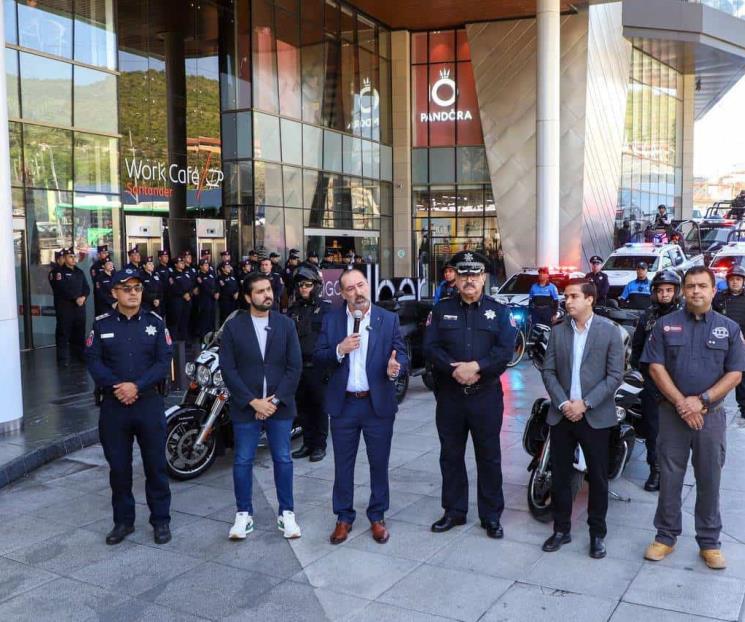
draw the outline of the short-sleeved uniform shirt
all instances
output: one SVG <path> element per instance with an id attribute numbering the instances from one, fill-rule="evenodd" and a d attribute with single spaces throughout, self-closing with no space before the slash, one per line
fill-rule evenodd
<path id="1" fill-rule="evenodd" d="M 726 373 L 736 371 L 745 371 L 745 344 L 739 327 L 736 322 L 712 310 L 698 319 L 686 309 L 680 309 L 658 319 L 645 346 L 641 359 L 642 363 L 654 363 L 664 365 L 677 388 L 686 396 L 700 395 L 711 387 Z"/>

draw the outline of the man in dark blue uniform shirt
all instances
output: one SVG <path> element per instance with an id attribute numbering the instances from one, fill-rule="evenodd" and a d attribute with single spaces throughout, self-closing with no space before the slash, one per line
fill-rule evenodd
<path id="1" fill-rule="evenodd" d="M 606 304 L 609 287 L 609 283 L 607 275 L 601 270 L 603 262 L 603 259 L 599 255 L 594 255 L 589 259 L 591 270 L 585 276 L 588 280 L 592 281 L 595 285 L 598 297 L 596 302 L 596 306 L 603 306 Z"/>
<path id="2" fill-rule="evenodd" d="M 223 323 L 231 313 L 238 308 L 239 284 L 236 278 L 233 274 L 231 263 L 222 263 L 218 269 L 217 279 L 218 287 L 218 304 L 220 313 L 219 322 Z"/>
<path id="3" fill-rule="evenodd" d="M 434 299 L 435 304 L 444 298 L 448 298 L 457 295 L 456 274 L 457 273 L 451 259 L 444 264 L 442 271 L 443 279 L 439 284 L 435 292 Z"/>
<path id="4" fill-rule="evenodd" d="M 128 259 L 128 263 L 123 267 L 126 269 L 137 270 L 137 271 L 141 270 L 142 266 L 141 261 L 141 256 L 137 246 L 135 246 L 127 251 Z"/>
<path id="5" fill-rule="evenodd" d="M 85 274 L 76 265 L 75 250 L 71 247 L 62 251 L 64 265 L 55 272 L 56 290 L 58 295 L 57 312 L 57 359 L 61 366 L 66 367 L 69 363 L 70 354 L 82 361 L 85 336 L 85 306 L 90 290 Z"/>
<path id="6" fill-rule="evenodd" d="M 475 252 L 464 251 L 455 255 L 452 260 L 457 272 L 458 295 L 441 301 L 433 308 L 425 330 L 424 349 L 426 359 L 433 364 L 436 383 L 436 422 L 441 445 L 440 462 L 443 482 L 442 503 L 444 515 L 430 527 L 436 534 L 465 523 L 468 509 L 468 481 L 465 459 L 467 438 L 470 431 L 475 449 L 478 479 L 478 510 L 482 525 L 491 539 L 504 537 L 500 521 L 504 505 L 502 486 L 500 434 L 503 411 L 503 398 L 500 378 L 512 357 L 517 329 L 508 309 L 484 293 L 486 258 Z"/>
<path id="7" fill-rule="evenodd" d="M 112 293 L 114 272 L 112 259 L 107 259 L 102 268 L 98 273 L 94 281 L 94 293 L 95 313 L 98 315 L 111 311 L 116 301 Z"/>
<path id="8" fill-rule="evenodd" d="M 146 257 L 143 263 L 141 274 L 143 287 L 143 309 L 154 311 L 163 317 L 161 310 L 161 303 L 163 296 L 163 287 L 159 276 L 155 270 L 153 257 Z"/>
<path id="9" fill-rule="evenodd" d="M 97 260 L 92 263 L 89 271 L 92 283 L 94 282 L 97 275 L 104 267 L 106 261 L 111 258 L 108 248 L 108 245 L 97 245 Z"/>
<path id="10" fill-rule="evenodd" d="M 533 284 L 529 291 L 529 305 L 532 324 L 540 324 L 551 326 L 553 316 L 558 312 L 559 296 L 558 290 L 554 284 L 550 282 L 549 271 L 548 267 L 540 267 L 538 270 L 538 282 Z"/>
<path id="11" fill-rule="evenodd" d="M 99 428 L 100 439 L 110 470 L 114 527 L 106 538 L 107 544 L 117 544 L 134 531 L 135 503 L 132 493 L 132 442 L 136 438 L 141 452 L 146 479 L 146 497 L 150 512 L 150 522 L 154 529 L 154 541 L 162 545 L 170 540 L 170 494 L 165 456 L 166 424 L 162 392 L 159 388 L 169 372 L 172 356 L 171 339 L 163 321 L 157 314 L 143 310 L 141 306 L 143 289 L 140 272 L 126 268 L 115 274 L 113 292 L 117 302 L 117 309 L 97 317 L 86 343 L 88 369 L 101 397 Z"/>
<path id="12" fill-rule="evenodd" d="M 173 338 L 178 341 L 188 341 L 188 331 L 192 302 L 192 282 L 190 276 L 185 270 L 184 258 L 180 256 L 175 258 L 173 269 L 169 278 L 167 307 L 168 311 L 168 326 L 173 334 Z"/>
<path id="13" fill-rule="evenodd" d="M 168 251 L 164 249 L 160 249 L 157 254 L 158 258 L 158 263 L 155 269 L 155 271 L 159 278 L 161 285 L 161 302 L 159 308 L 158 313 L 166 322 L 167 314 L 167 303 L 169 279 L 171 275 L 172 269 L 169 263 L 169 255 Z"/>
<path id="14" fill-rule="evenodd" d="M 208 333 L 215 330 L 215 323 L 217 299 L 219 296 L 217 289 L 217 281 L 211 267 L 208 258 L 200 259 L 196 280 L 197 287 L 195 300 L 196 312 L 196 333 L 200 340 Z"/>
<path id="15" fill-rule="evenodd" d="M 742 332 L 745 327 L 745 268 L 739 265 L 733 265 L 727 273 L 726 278 L 727 288 L 717 292 L 713 304 L 713 309 L 737 322 Z M 745 418 L 745 381 L 740 381 L 735 390 L 735 397 L 741 417 Z"/>
<path id="16" fill-rule="evenodd" d="M 649 306 L 651 299 L 651 283 L 647 276 L 648 270 L 648 264 L 643 261 L 639 261 L 636 266 L 637 278 L 627 283 L 619 297 L 619 300 L 623 305 L 642 310 Z"/>

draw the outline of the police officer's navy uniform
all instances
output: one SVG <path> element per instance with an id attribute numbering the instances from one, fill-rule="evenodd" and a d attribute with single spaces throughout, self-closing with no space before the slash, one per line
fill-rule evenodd
<path id="1" fill-rule="evenodd" d="M 135 502 L 132 492 L 132 441 L 136 438 L 141 452 L 146 479 L 146 497 L 150 512 L 150 523 L 154 526 L 170 523 L 170 496 L 165 455 L 166 424 L 163 398 L 158 388 L 169 372 L 172 355 L 171 339 L 163 321 L 156 313 L 140 309 L 137 314 L 130 318 L 115 310 L 97 317 L 86 343 L 88 370 L 102 396 L 99 429 L 101 443 L 110 468 L 110 479 L 114 524 L 132 528 L 135 521 Z M 114 396 L 114 385 L 124 382 L 134 382 L 139 390 L 137 400 L 131 405 L 124 405 Z M 134 278 L 117 274 L 115 282 L 122 278 Z"/>
<path id="2" fill-rule="evenodd" d="M 478 512 L 483 524 L 488 523 L 501 533 L 499 522 L 504 506 L 502 482 L 500 435 L 503 411 L 503 396 L 500 378 L 512 357 L 517 329 L 507 307 L 485 294 L 475 303 L 466 303 L 459 295 L 440 301 L 433 309 L 427 323 L 424 342 L 425 357 L 433 364 L 436 383 L 436 422 L 441 445 L 440 462 L 442 477 L 442 505 L 446 516 L 458 524 L 464 521 L 468 510 L 468 478 L 464 457 L 469 430 L 475 447 L 478 480 Z M 461 385 L 452 376 L 452 362 L 479 362 L 480 381 L 472 386 Z M 461 253 L 469 264 L 474 253 Z"/>
<path id="3" fill-rule="evenodd" d="M 191 299 L 186 300 L 184 295 L 188 294 L 190 299 L 193 287 L 189 274 L 184 270 L 174 268 L 169 278 L 167 307 L 168 309 L 168 325 L 174 339 L 180 341 L 187 341 L 189 336 L 188 333 L 192 303 Z"/>
<path id="4" fill-rule="evenodd" d="M 140 273 L 144 290 L 142 301 L 143 308 L 154 311 L 160 315 L 160 308 L 163 297 L 163 291 L 162 282 L 158 273 L 154 270 L 152 273 L 143 268 Z"/>
<path id="5" fill-rule="evenodd" d="M 91 282 L 95 282 L 96 277 L 99 273 L 103 271 L 105 262 L 110 259 L 107 245 L 102 245 L 97 247 L 97 251 L 100 256 L 90 265 L 89 273 L 91 278 Z M 101 255 L 102 253 L 106 253 L 106 257 L 102 258 Z"/>
<path id="6" fill-rule="evenodd" d="M 96 316 L 111 311 L 116 301 L 112 293 L 114 273 L 109 274 L 104 270 L 100 270 L 97 275 L 94 282 L 94 299 Z"/>
<path id="7" fill-rule="evenodd" d="M 647 296 L 651 296 L 651 281 L 647 278 L 641 280 L 637 278 L 627 283 L 619 297 L 622 301 L 630 301 L 632 295 L 637 294 Z"/>
<path id="8" fill-rule="evenodd" d="M 554 284 L 549 281 L 544 286 L 537 282 L 532 285 L 529 291 L 529 304 L 532 322 L 534 325 L 539 323 L 550 326 L 552 318 L 558 309 L 559 296 L 558 290 Z"/>
<path id="9" fill-rule="evenodd" d="M 221 270 L 218 275 L 218 280 L 219 306 L 220 316 L 219 320 L 222 324 L 231 313 L 237 309 L 239 302 L 235 295 L 239 292 L 239 285 L 238 281 L 232 272 L 228 274 Z"/>
<path id="10" fill-rule="evenodd" d="M 721 400 L 710 404 L 701 430 L 693 430 L 678 414 L 674 406 L 664 399 L 660 404 L 660 426 L 658 442 L 658 462 L 660 469 L 660 491 L 654 523 L 657 533 L 655 540 L 668 546 L 673 546 L 681 532 L 682 486 L 691 450 L 697 489 L 695 512 L 696 538 L 701 550 L 720 549 L 719 538 L 722 526 L 719 510 L 719 489 L 721 470 L 724 462 L 726 438 L 726 413 Z M 642 363 L 664 365 L 674 384 L 686 396 L 701 396 L 729 372 L 745 370 L 745 347 L 740 329 L 735 321 L 711 310 L 697 318 L 688 309 L 680 309 L 661 318 L 656 322 L 641 358 Z"/>
<path id="11" fill-rule="evenodd" d="M 596 305 L 601 306 L 605 305 L 609 289 L 609 281 L 607 275 L 602 271 L 595 272 L 591 271 L 585 274 L 585 278 L 593 282 L 596 288 L 597 294 L 597 300 Z M 600 256 L 596 255 L 590 258 L 590 264 L 602 264 L 603 260 Z"/>
<path id="12" fill-rule="evenodd" d="M 172 269 L 168 262 L 163 263 L 164 259 L 162 258 L 168 258 L 168 252 L 162 249 L 158 251 L 158 263 L 155 268 L 155 272 L 159 277 L 161 285 L 162 291 L 161 303 L 159 307 L 158 313 L 167 323 L 167 307 L 169 276 L 171 276 Z"/>
<path id="13" fill-rule="evenodd" d="M 745 289 L 736 294 L 728 289 L 726 289 L 717 293 L 713 303 L 713 308 L 736 322 L 742 331 L 745 326 Z M 737 386 L 735 390 L 735 395 L 741 417 L 745 417 L 745 378 Z"/>
<path id="14" fill-rule="evenodd" d="M 90 294 L 90 289 L 84 272 L 76 266 L 70 267 L 63 265 L 55 272 L 56 290 L 58 294 L 57 313 L 57 358 L 63 365 L 68 363 L 70 354 L 82 360 L 85 337 L 86 304 L 78 305 L 76 301 L 81 296 L 87 299 Z"/>
<path id="15" fill-rule="evenodd" d="M 217 280 L 212 272 L 204 272 L 200 270 L 196 277 L 196 285 L 198 289 L 198 294 L 196 295 L 195 306 L 197 315 L 195 328 L 197 336 L 201 339 L 209 332 L 215 330 L 216 304 L 215 295 L 217 292 Z"/>
<path id="16" fill-rule="evenodd" d="M 55 251 L 54 256 L 54 262 L 50 265 L 50 269 L 48 275 L 48 280 L 52 291 L 53 301 L 53 306 L 55 313 L 55 344 L 59 343 L 59 333 L 61 325 L 59 307 L 59 290 L 58 285 L 61 278 L 57 279 L 57 275 L 61 266 L 58 261 L 61 256 L 61 251 Z M 60 361 L 60 354 L 58 350 L 57 355 L 57 360 Z"/>

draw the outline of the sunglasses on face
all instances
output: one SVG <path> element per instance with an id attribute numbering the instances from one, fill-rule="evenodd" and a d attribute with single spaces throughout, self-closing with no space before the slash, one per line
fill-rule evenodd
<path id="1" fill-rule="evenodd" d="M 311 288 L 313 287 L 313 283 L 311 282 L 301 282 L 299 285 L 300 288 Z"/>

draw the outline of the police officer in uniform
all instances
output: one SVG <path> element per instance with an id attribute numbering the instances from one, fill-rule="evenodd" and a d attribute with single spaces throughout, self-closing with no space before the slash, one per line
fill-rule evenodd
<path id="1" fill-rule="evenodd" d="M 185 268 L 184 258 L 180 256 L 175 258 L 173 270 L 169 278 L 168 293 L 168 325 L 174 339 L 178 341 L 188 341 L 188 330 L 192 303 L 191 298 L 193 289 L 191 279 Z"/>
<path id="2" fill-rule="evenodd" d="M 314 265 L 318 267 L 319 265 L 319 260 L 318 253 L 315 251 L 309 251 L 306 257 L 306 262 Z"/>
<path id="3" fill-rule="evenodd" d="M 315 344 L 322 327 L 323 317 L 331 308 L 330 302 L 321 299 L 322 279 L 320 271 L 314 264 L 303 263 L 294 271 L 293 280 L 295 294 L 293 303 L 288 310 L 288 315 L 296 324 L 303 360 L 303 369 L 296 396 L 298 414 L 303 430 L 303 445 L 292 453 L 292 457 L 298 459 L 308 457 L 311 462 L 318 462 L 325 457 L 328 432 L 328 417 L 323 405 L 325 384 L 314 365 L 312 359 Z"/>
<path id="4" fill-rule="evenodd" d="M 691 453 L 694 475 L 696 480 L 695 529 L 700 555 L 710 569 L 726 568 L 726 560 L 720 550 L 721 519 L 719 509 L 719 492 L 721 472 L 725 455 L 727 419 L 723 401 L 727 394 L 740 383 L 745 365 L 745 346 L 740 328 L 735 321 L 714 311 L 711 306 L 715 295 L 715 277 L 711 269 L 696 265 L 687 271 L 683 280 L 685 307 L 657 320 L 640 361 L 649 364 L 649 373 L 665 399 L 660 404 L 660 426 L 657 452 L 660 469 L 660 487 L 654 525 L 657 532 L 654 542 L 646 548 L 645 559 L 659 561 L 671 553 L 681 532 L 683 483 Z"/>
<path id="5" fill-rule="evenodd" d="M 601 270 L 603 262 L 603 259 L 599 255 L 595 255 L 590 258 L 591 271 L 586 274 L 585 277 L 586 278 L 594 283 L 598 296 L 596 306 L 604 306 L 607 301 L 607 297 L 609 289 L 609 281 L 607 275 Z"/>
<path id="6" fill-rule="evenodd" d="M 636 267 L 637 278 L 627 283 L 619 297 L 620 301 L 627 305 L 633 302 L 630 297 L 634 294 L 640 294 L 644 296 L 651 296 L 651 283 L 647 276 L 648 264 L 643 261 L 639 261 Z"/>
<path id="7" fill-rule="evenodd" d="M 199 270 L 196 277 L 197 284 L 195 301 L 196 315 L 196 333 L 200 340 L 208 333 L 215 330 L 215 323 L 217 299 L 219 297 L 217 285 L 217 280 L 211 270 L 209 259 L 204 258 L 199 261 Z"/>
<path id="8" fill-rule="evenodd" d="M 282 278 L 285 289 L 289 292 L 293 292 L 293 276 L 300 263 L 300 257 L 299 252 L 295 249 L 291 249 L 285 267 L 282 272 Z"/>
<path id="9" fill-rule="evenodd" d="M 146 480 L 146 495 L 155 544 L 170 542 L 170 494 L 165 456 L 166 424 L 162 391 L 163 382 L 169 372 L 172 355 L 171 339 L 163 321 L 157 314 L 143 310 L 141 305 L 143 289 L 139 270 L 125 269 L 115 274 L 113 292 L 117 302 L 117 308 L 96 318 L 86 344 L 88 370 L 96 385 L 100 401 L 99 435 L 110 470 L 114 527 L 106 537 L 106 544 L 116 545 L 134 531 L 135 515 L 135 502 L 132 492 L 132 442 L 136 438 L 141 452 Z"/>
<path id="10" fill-rule="evenodd" d="M 142 302 L 144 309 L 154 311 L 160 315 L 161 313 L 161 302 L 163 298 L 163 291 L 162 282 L 155 268 L 153 257 L 146 257 L 142 269 L 142 283 L 144 288 Z"/>
<path id="11" fill-rule="evenodd" d="M 223 266 L 227 264 L 232 268 L 231 255 L 228 250 L 224 250 L 220 252 L 221 259 L 218 267 L 218 271 Z"/>
<path id="12" fill-rule="evenodd" d="M 97 274 L 102 270 L 106 261 L 111 257 L 108 249 L 108 245 L 97 245 L 97 260 L 91 264 L 89 271 L 91 279 L 91 282 L 95 282 Z"/>
<path id="13" fill-rule="evenodd" d="M 55 342 L 57 343 L 59 339 L 59 329 L 60 325 L 59 318 L 59 290 L 58 286 L 61 276 L 57 278 L 60 269 L 64 264 L 64 259 L 62 255 L 62 250 L 54 251 L 54 260 L 50 265 L 50 269 L 48 274 L 48 278 L 53 297 L 53 305 L 55 312 L 56 321 L 55 336 Z"/>
<path id="14" fill-rule="evenodd" d="M 435 304 L 444 298 L 448 298 L 457 295 L 456 275 L 456 271 L 451 259 L 446 262 L 442 269 L 443 280 L 439 284 L 435 292 L 434 299 Z"/>
<path id="15" fill-rule="evenodd" d="M 103 267 L 98 273 L 94 281 L 94 292 L 95 314 L 99 315 L 109 311 L 113 308 L 116 301 L 112 293 L 114 270 L 113 261 L 109 258 L 104 262 Z"/>
<path id="16" fill-rule="evenodd" d="M 324 258 L 320 265 L 321 269 L 332 268 L 337 267 L 334 257 L 334 253 L 332 249 L 327 249 L 325 253 Z"/>
<path id="17" fill-rule="evenodd" d="M 81 360 L 83 359 L 83 351 L 85 340 L 85 303 L 91 291 L 85 275 L 81 269 L 76 266 L 75 250 L 71 247 L 62 251 L 62 255 L 65 263 L 55 274 L 58 296 L 57 333 L 57 359 L 61 366 L 65 367 L 69 365 L 70 354 Z"/>
<path id="18" fill-rule="evenodd" d="M 167 305 L 169 277 L 171 276 L 172 270 L 170 263 L 169 252 L 165 249 L 161 249 L 157 251 L 158 260 L 158 264 L 155 269 L 155 271 L 159 278 L 162 290 L 162 295 L 161 302 L 158 313 L 166 322 L 167 314 Z"/>
<path id="19" fill-rule="evenodd" d="M 538 282 L 533 284 L 529 291 L 529 308 L 533 325 L 540 324 L 551 326 L 552 319 L 558 310 L 559 298 L 558 290 L 554 284 L 550 282 L 548 267 L 538 267 Z"/>
<path id="20" fill-rule="evenodd" d="M 141 270 L 142 266 L 141 261 L 141 256 L 137 246 L 132 247 L 134 248 L 129 249 L 127 253 L 128 257 L 128 263 L 124 267 L 124 269 L 137 270 L 137 271 Z"/>
<path id="21" fill-rule="evenodd" d="M 465 523 L 468 509 L 468 480 L 464 456 L 469 430 L 474 444 L 478 477 L 478 509 L 481 525 L 492 539 L 504 537 L 500 519 L 504 506 L 502 483 L 500 435 L 503 411 L 503 397 L 500 378 L 512 357 L 517 328 L 508 309 L 484 293 L 487 259 L 476 252 L 461 251 L 452 258 L 457 274 L 458 295 L 441 301 L 434 307 L 427 322 L 424 341 L 425 358 L 433 365 L 436 383 L 436 422 L 441 445 L 440 462 L 443 482 L 442 493 L 443 516 L 432 525 L 432 532 L 439 533 Z"/>
<path id="22" fill-rule="evenodd" d="M 713 306 L 716 311 L 728 317 L 736 322 L 742 331 L 745 327 L 745 268 L 738 265 L 732 265 L 726 276 L 727 289 L 718 292 L 714 300 Z M 735 395 L 741 417 L 745 418 L 745 380 L 735 388 Z"/>
<path id="23" fill-rule="evenodd" d="M 238 281 L 232 272 L 232 267 L 230 263 L 224 263 L 219 266 L 217 278 L 218 292 L 218 303 L 220 314 L 219 322 L 224 323 L 228 316 L 238 308 L 239 286 Z"/>
<path id="24" fill-rule="evenodd" d="M 652 281 L 652 305 L 640 315 L 632 340 L 631 366 L 640 370 L 644 378 L 644 388 L 641 394 L 642 419 L 647 455 L 647 462 L 650 469 L 650 474 L 643 488 L 648 491 L 659 491 L 659 469 L 656 449 L 659 426 L 659 409 L 658 404 L 662 397 L 655 384 L 649 375 L 648 364 L 639 363 L 644 347 L 658 319 L 680 308 L 680 278 L 674 271 L 669 269 L 657 273 Z"/>
<path id="25" fill-rule="evenodd" d="M 253 249 L 250 249 L 248 255 L 248 260 L 251 272 L 259 270 L 259 266 L 260 260 L 259 255 L 257 251 Z"/>

